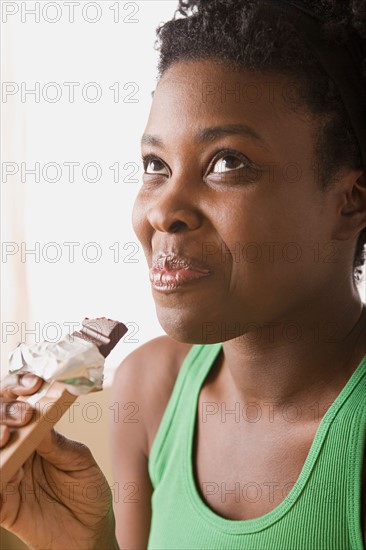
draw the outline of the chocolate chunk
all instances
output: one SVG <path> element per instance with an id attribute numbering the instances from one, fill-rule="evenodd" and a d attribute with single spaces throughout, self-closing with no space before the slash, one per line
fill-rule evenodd
<path id="1" fill-rule="evenodd" d="M 103 317 L 94 319 L 85 318 L 82 322 L 82 327 L 80 331 L 76 331 L 72 335 L 94 343 L 98 347 L 101 354 L 106 358 L 119 341 L 126 333 L 128 329 L 123 323 Z"/>

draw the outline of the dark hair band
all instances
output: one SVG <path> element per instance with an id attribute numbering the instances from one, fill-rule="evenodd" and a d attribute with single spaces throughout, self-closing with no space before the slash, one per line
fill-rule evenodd
<path id="1" fill-rule="evenodd" d="M 357 139 L 363 160 L 363 166 L 366 170 L 366 86 L 362 77 L 362 64 L 366 51 L 366 46 L 356 32 L 351 33 L 347 42 L 341 43 L 332 42 L 326 37 L 322 28 L 323 20 L 304 6 L 290 0 L 267 0 L 272 6 L 279 9 L 294 26 L 299 34 L 312 51 L 314 55 L 319 61 L 328 75 L 336 84 Z"/>

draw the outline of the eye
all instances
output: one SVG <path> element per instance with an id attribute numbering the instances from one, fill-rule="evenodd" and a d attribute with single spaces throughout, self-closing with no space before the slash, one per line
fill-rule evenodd
<path id="1" fill-rule="evenodd" d="M 220 158 L 216 157 L 217 160 L 212 164 L 212 168 L 209 173 L 216 174 L 222 174 L 248 167 L 250 164 L 249 160 L 243 155 L 239 153 L 228 151 L 220 153 Z"/>
<path id="2" fill-rule="evenodd" d="M 152 175 L 169 175 L 168 169 L 162 161 L 152 155 L 142 156 L 142 160 L 145 174 Z"/>
<path id="3" fill-rule="evenodd" d="M 262 172 L 260 166 L 256 164 L 242 153 L 236 150 L 226 148 L 217 152 L 210 163 L 204 177 L 204 181 L 221 184 L 226 183 L 229 185 L 248 184 L 257 182 L 261 178 Z"/>

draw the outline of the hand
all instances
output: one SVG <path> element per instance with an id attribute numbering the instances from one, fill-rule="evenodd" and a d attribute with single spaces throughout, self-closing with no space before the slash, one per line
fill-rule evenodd
<path id="1" fill-rule="evenodd" d="M 114 531 L 114 517 L 112 507 L 112 494 L 106 479 L 94 459 L 89 449 L 81 443 L 70 440 L 52 429 L 41 443 L 10 482 L 1 487 L 0 509 L 0 525 L 17 536 L 33 549 L 86 550 L 95 548 L 113 550 L 118 549 Z M 5 447 L 10 437 L 10 428 L 14 430 L 30 421 L 33 409 L 29 404 L 14 401 L 18 395 L 30 395 L 38 391 L 44 381 L 40 377 L 28 375 L 10 375 L 3 380 L 0 401 L 1 420 L 0 429 L 0 447 Z M 21 413 L 19 419 L 6 415 L 6 411 Z"/>

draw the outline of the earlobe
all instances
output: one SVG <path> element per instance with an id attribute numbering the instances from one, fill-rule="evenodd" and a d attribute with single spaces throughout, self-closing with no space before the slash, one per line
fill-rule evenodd
<path id="1" fill-rule="evenodd" d="M 342 190 L 339 195 L 340 197 L 338 215 L 336 225 L 334 231 L 334 238 L 337 240 L 350 240 L 356 237 L 366 226 L 366 170 L 360 170 L 351 174 L 345 180 Z"/>

